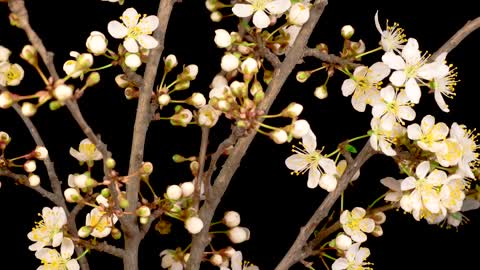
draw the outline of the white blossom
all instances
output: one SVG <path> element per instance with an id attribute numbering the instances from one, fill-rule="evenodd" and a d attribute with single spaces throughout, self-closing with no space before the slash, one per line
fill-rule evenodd
<path id="1" fill-rule="evenodd" d="M 291 4 L 290 0 L 246 0 L 249 4 L 237 3 L 235 4 L 232 9 L 233 14 L 240 18 L 244 18 L 253 15 L 253 23 L 256 27 L 261 29 L 267 27 L 270 23 L 270 18 L 268 14 L 279 15 L 284 13 L 290 8 Z"/>

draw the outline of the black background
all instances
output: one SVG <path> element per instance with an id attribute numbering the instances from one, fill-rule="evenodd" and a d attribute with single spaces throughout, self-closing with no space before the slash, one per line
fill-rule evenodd
<path id="1" fill-rule="evenodd" d="M 219 207 L 217 221 L 225 210 L 237 210 L 242 216 L 242 225 L 252 229 L 251 240 L 233 247 L 244 252 L 244 258 L 257 264 L 262 269 L 273 269 L 293 242 L 299 231 L 327 193 L 320 189 L 311 190 L 306 187 L 306 176 L 291 176 L 283 161 L 291 154 L 289 145 L 276 145 L 264 136 L 257 136 L 243 161 Z M 480 14 L 473 1 L 463 0 L 449 2 L 445 5 L 435 1 L 333 1 L 329 3 L 309 43 L 312 47 L 319 42 L 327 43 L 332 53 L 339 52 L 343 42 L 339 32 L 342 25 L 351 24 L 357 29 L 353 39 L 363 39 L 368 48 L 376 48 L 379 36 L 374 24 L 373 15 L 379 9 L 381 25 L 388 18 L 390 23 L 397 22 L 404 28 L 407 36 L 417 38 L 422 51 L 434 52 L 463 25 Z M 371 248 L 370 260 L 376 269 L 478 269 L 476 262 L 478 251 L 480 213 L 466 212 L 471 222 L 455 230 L 447 230 L 415 221 L 411 216 L 400 211 L 390 211 L 383 226 L 384 236 L 377 238 L 370 237 L 364 246 Z M 107 27 L 109 21 L 118 18 L 126 7 L 134 6 L 140 13 L 156 14 L 157 0 L 126 0 L 125 6 L 99 1 L 45 1 L 27 1 L 32 26 L 42 38 L 46 47 L 55 53 L 55 62 L 60 75 L 70 50 L 85 52 L 85 41 L 91 30 L 102 31 L 109 39 L 109 48 L 116 48 L 118 41 L 108 36 Z M 317 136 L 319 146 L 325 146 L 327 151 L 333 151 L 339 142 L 365 133 L 370 128 L 371 112 L 358 113 L 350 106 L 350 99 L 341 95 L 340 86 L 345 77 L 338 73 L 328 84 L 330 98 L 318 101 L 313 95 L 314 88 L 324 82 L 325 73 L 317 73 L 306 84 L 298 84 L 291 75 L 271 110 L 275 114 L 293 100 L 304 105 L 303 117 L 308 120 Z M 192 90 L 208 94 L 208 85 L 219 69 L 219 58 L 223 52 L 213 44 L 214 29 L 234 30 L 235 20 L 229 17 L 219 24 L 211 23 L 203 1 L 185 0 L 176 5 L 169 26 L 164 54 L 176 53 L 180 64 L 197 64 L 200 70 L 197 79 L 190 85 Z M 123 93 L 112 81 L 119 69 L 101 73 L 103 82 L 88 91 L 79 102 L 86 119 L 112 152 L 119 172 L 126 175 L 129 156 L 136 102 L 125 100 Z M 31 243 L 26 236 L 44 206 L 53 206 L 28 188 L 16 186 L 8 179 L 3 179 L 0 191 L 1 221 L 0 269 L 36 269 L 39 262 L 27 248 Z M 417 123 L 425 114 L 433 114 L 438 121 L 444 121 L 449 125 L 455 121 L 473 128 L 480 127 L 477 108 L 478 72 L 480 33 L 467 37 L 446 59 L 458 68 L 458 83 L 456 99 L 447 101 L 452 112 L 445 114 L 439 110 L 431 95 L 424 94 L 417 109 Z M 173 164 L 170 157 L 175 153 L 191 156 L 198 153 L 200 131 L 198 127 L 172 127 L 166 122 L 153 122 L 149 130 L 144 158 L 154 164 L 155 170 L 152 181 L 160 194 L 166 185 L 191 180 L 186 164 Z M 67 153 L 70 146 L 76 147 L 84 136 L 65 108 L 51 113 L 45 106 L 33 118 L 46 143 L 60 178 L 65 180 L 69 173 L 81 172 L 77 162 Z M 386 176 L 399 176 L 394 163 L 382 156 L 376 156 L 366 163 L 358 182 L 346 192 L 346 210 L 358 206 L 365 207 L 386 190 L 378 180 Z M 26 69 L 26 77 L 20 86 L 10 89 L 19 94 L 33 93 L 41 88 L 41 81 L 35 73 L 18 55 L 22 46 L 28 42 L 22 31 L 8 26 L 8 7 L 4 3 L 0 7 L 0 44 L 12 50 L 11 62 L 20 64 Z M 164 249 L 188 245 L 187 234 L 180 224 L 175 222 L 177 230 L 173 236 L 161 237 L 152 230 L 141 246 L 140 269 L 160 269 L 159 253 Z M 13 139 L 7 153 L 8 157 L 20 155 L 34 148 L 34 143 L 18 116 L 12 109 L 0 111 L 0 130 L 8 132 Z M 93 251 L 91 255 L 92 269 L 123 269 L 119 259 Z M 211 131 L 210 153 L 228 134 L 228 123 L 224 121 Z M 380 53 L 363 58 L 368 65 L 379 60 Z M 223 235 L 215 239 L 214 246 L 220 249 L 225 242 Z M 316 60 L 308 58 L 305 65 L 309 67 L 317 67 Z M 77 224 L 85 223 L 82 216 Z M 111 244 L 122 244 L 109 239 Z M 322 269 L 321 263 L 315 269 Z"/>

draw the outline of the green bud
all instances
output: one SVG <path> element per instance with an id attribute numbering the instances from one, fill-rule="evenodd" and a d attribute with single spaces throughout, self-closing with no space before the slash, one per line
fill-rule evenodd
<path id="1" fill-rule="evenodd" d="M 186 161 L 186 159 L 182 156 L 178 154 L 174 154 L 172 157 L 173 161 L 176 163 L 180 163 Z"/>
<path id="2" fill-rule="evenodd" d="M 311 72 L 307 71 L 301 71 L 297 72 L 296 76 L 296 80 L 301 83 L 302 83 L 306 82 L 311 75 Z"/>
<path id="3" fill-rule="evenodd" d="M 257 91 L 254 96 L 254 103 L 257 104 L 261 102 L 264 98 L 265 95 L 263 91 Z"/>
<path id="4" fill-rule="evenodd" d="M 122 197 L 119 201 L 119 206 L 123 209 L 125 209 L 129 207 L 129 203 L 127 199 L 123 198 Z"/>
<path id="5" fill-rule="evenodd" d="M 106 166 L 108 169 L 112 169 L 115 168 L 116 165 L 116 161 L 112 158 L 108 158 L 106 161 Z"/>
<path id="6" fill-rule="evenodd" d="M 186 81 L 181 81 L 175 84 L 174 90 L 184 90 L 189 88 L 190 86 L 190 81 L 188 80 L 184 80 Z"/>
<path id="7" fill-rule="evenodd" d="M 62 105 L 59 101 L 53 100 L 55 101 L 51 101 L 49 104 L 50 111 L 51 110 L 53 111 L 58 109 L 61 107 L 62 107 Z"/>
<path id="8" fill-rule="evenodd" d="M 100 80 L 100 74 L 97 72 L 91 72 L 87 78 L 86 82 L 86 86 L 89 87 L 93 86 L 99 82 Z"/>
<path id="9" fill-rule="evenodd" d="M 122 232 L 118 229 L 119 228 L 113 227 L 111 231 L 111 234 L 112 238 L 116 239 L 114 240 L 119 240 L 122 236 Z"/>
<path id="10" fill-rule="evenodd" d="M 111 194 L 109 188 L 103 188 L 101 191 L 101 195 L 106 198 L 109 198 Z"/>

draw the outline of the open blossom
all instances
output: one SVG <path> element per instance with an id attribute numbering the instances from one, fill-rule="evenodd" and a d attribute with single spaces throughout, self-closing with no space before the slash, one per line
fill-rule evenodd
<path id="1" fill-rule="evenodd" d="M 415 140 L 418 146 L 423 149 L 429 151 L 436 153 L 442 151 L 446 151 L 446 145 L 444 142 L 449 131 L 448 127 L 445 123 L 441 122 L 435 124 L 435 118 L 431 115 L 427 115 L 421 120 L 421 125 L 416 124 L 409 125 L 407 128 L 408 136 L 411 140 Z"/>
<path id="2" fill-rule="evenodd" d="M 267 27 L 270 23 L 270 18 L 268 13 L 275 15 L 279 15 L 284 13 L 290 8 L 291 4 L 291 0 L 245 0 L 249 4 L 237 3 L 233 6 L 232 11 L 237 17 L 244 18 L 253 15 L 253 23 L 256 27 L 261 29 Z"/>
<path id="3" fill-rule="evenodd" d="M 11 56 L 11 51 L 7 48 L 1 45 L 0 46 L 0 63 L 5 62 L 7 62 L 9 58 L 10 54 Z"/>
<path id="4" fill-rule="evenodd" d="M 41 260 L 43 265 L 37 268 L 37 270 L 79 270 L 80 267 L 76 259 L 71 258 L 74 252 L 74 246 L 73 241 L 69 238 L 63 237 L 62 244 L 60 250 L 60 254 L 56 249 L 44 248 L 40 249 L 35 253 L 35 257 Z"/>
<path id="5" fill-rule="evenodd" d="M 146 49 L 152 49 L 158 46 L 158 42 L 155 38 L 151 36 L 152 32 L 158 27 L 159 20 L 156 16 L 152 15 L 141 18 L 141 15 L 133 8 L 128 8 L 123 13 L 121 17 L 122 23 L 118 21 L 111 21 L 108 25 L 108 31 L 114 38 L 121 39 L 125 39 L 123 45 L 128 52 L 135 53 L 139 52 L 139 46 Z"/>
<path id="6" fill-rule="evenodd" d="M 308 171 L 308 177 L 307 186 L 310 188 L 314 188 L 319 185 L 321 177 L 330 177 L 326 175 L 333 176 L 338 173 L 334 161 L 321 155 L 321 151 L 316 150 L 317 143 L 315 134 L 310 129 L 302 138 L 302 143 L 303 149 L 297 147 L 293 149 L 294 154 L 286 159 L 285 162 L 286 166 L 297 174 L 302 174 Z"/>
<path id="7" fill-rule="evenodd" d="M 370 250 L 368 248 L 360 247 L 360 243 L 355 243 L 350 246 L 345 254 L 345 257 L 338 258 L 332 265 L 332 270 L 362 270 L 373 269 L 365 266 L 370 263 L 364 261 L 368 258 L 370 254 Z"/>
<path id="8" fill-rule="evenodd" d="M 176 270 L 183 270 L 185 266 L 185 260 L 187 256 L 181 252 L 177 252 L 179 251 L 179 249 L 175 250 L 168 249 L 161 251 L 160 255 L 162 258 L 161 263 L 161 267 L 165 269 Z"/>
<path id="9" fill-rule="evenodd" d="M 478 153 L 476 152 L 479 147 L 477 144 L 476 139 L 478 135 L 473 132 L 472 130 L 468 130 L 465 125 L 460 125 L 455 122 L 452 125 L 450 129 L 450 137 L 454 140 L 460 145 L 461 149 L 461 157 L 458 163 L 460 173 L 470 178 L 475 178 L 472 171 L 471 164 L 475 164 L 475 162 L 478 162 Z"/>
<path id="10" fill-rule="evenodd" d="M 103 238 L 109 235 L 112 229 L 113 224 L 115 224 L 118 219 L 115 215 L 110 215 L 103 211 L 99 210 L 99 208 L 93 208 L 90 213 L 87 214 L 85 224 L 92 227 L 91 235 L 98 238 Z"/>
<path id="11" fill-rule="evenodd" d="M 410 121 L 414 119 L 416 115 L 415 111 L 412 108 L 412 104 L 408 101 L 409 99 L 405 91 L 396 92 L 392 86 L 389 85 L 380 91 L 381 100 L 373 104 L 372 113 L 374 117 L 380 118 L 380 124 L 381 128 L 388 131 L 392 130 L 396 123 L 404 124 L 403 120 L 408 120 Z"/>
<path id="12" fill-rule="evenodd" d="M 75 158 L 81 162 L 89 162 L 102 159 L 102 155 L 100 151 L 96 148 L 95 144 L 91 143 L 90 139 L 85 139 L 80 142 L 78 151 L 71 147 L 69 153 Z"/>
<path id="13" fill-rule="evenodd" d="M 258 267 L 243 260 L 242 252 L 240 251 L 235 251 L 231 258 L 231 270 L 259 270 L 259 268 Z M 222 267 L 219 269 L 224 270 L 230 270 L 230 268 L 226 267 Z"/>
<path id="14" fill-rule="evenodd" d="M 340 222 L 345 233 L 351 237 L 355 241 L 359 243 L 364 242 L 368 239 L 365 233 L 371 233 L 375 227 L 375 223 L 373 219 L 365 217 L 366 213 L 366 210 L 360 207 L 355 207 L 352 211 L 346 210 L 341 214 L 340 218 Z"/>
<path id="15" fill-rule="evenodd" d="M 379 83 L 390 74 L 390 69 L 387 65 L 381 62 L 377 62 L 370 67 L 362 66 L 356 68 L 353 73 L 352 77 L 344 81 L 341 88 L 343 96 L 350 96 L 353 92 L 353 96 L 351 102 L 354 109 L 360 112 L 365 111 L 366 105 L 369 104 L 378 99 L 379 93 Z"/>
<path id="16" fill-rule="evenodd" d="M 387 201 L 394 202 L 399 202 L 403 195 L 403 192 L 401 188 L 401 184 L 403 180 L 404 179 L 398 180 L 397 180 L 392 177 L 387 177 L 380 180 L 382 184 L 390 189 L 386 194 L 384 199 Z"/>
<path id="17" fill-rule="evenodd" d="M 29 250 L 35 251 L 39 250 L 44 247 L 50 245 L 54 247 L 58 246 L 62 243 L 63 235 L 63 227 L 67 222 L 67 218 L 64 209 L 60 207 L 55 207 L 51 208 L 45 207 L 42 210 L 42 219 L 39 223 L 38 221 L 32 231 L 27 234 L 27 237 L 31 240 L 37 242 L 29 246 Z"/>
<path id="18" fill-rule="evenodd" d="M 401 49 L 405 46 L 402 44 L 406 42 L 404 31 L 404 29 L 400 28 L 396 22 L 391 26 L 387 25 L 386 29 L 384 30 L 381 28 L 378 17 L 378 11 L 377 11 L 374 18 L 376 27 L 378 31 L 381 35 L 380 45 L 381 45 L 383 50 L 387 52 L 395 51 L 399 52 L 399 49 Z"/>
<path id="19" fill-rule="evenodd" d="M 293 4 L 289 10 L 288 18 L 288 22 L 294 25 L 300 26 L 304 24 L 308 21 L 310 13 L 310 9 L 309 4 L 307 4 L 300 2 L 296 2 L 298 3 Z"/>
<path id="20" fill-rule="evenodd" d="M 452 98 L 455 96 L 455 92 L 454 92 L 457 81 L 456 79 L 457 75 L 457 72 L 455 72 L 455 68 L 450 69 L 448 66 L 448 71 L 443 73 L 444 74 L 438 73 L 431 78 L 430 85 L 431 88 L 434 92 L 434 98 L 437 104 L 442 111 L 446 112 L 450 111 L 445 101 L 443 96 L 448 98 Z M 444 54 L 442 54 L 438 57 L 440 57 Z"/>
<path id="21" fill-rule="evenodd" d="M 19 85 L 21 81 L 24 77 L 24 71 L 22 67 L 18 64 L 12 64 L 8 62 L 0 62 L 0 85 L 3 86 L 15 86 Z"/>
<path id="22" fill-rule="evenodd" d="M 391 130 L 386 130 L 381 127 L 381 122 L 379 118 L 374 117 L 371 121 L 371 135 L 369 141 L 372 148 L 377 151 L 382 151 L 385 155 L 390 156 L 395 156 L 396 152 L 392 147 L 397 139 L 405 134 L 405 128 L 396 122 Z"/>
<path id="23" fill-rule="evenodd" d="M 78 78 L 79 76 L 82 80 L 84 74 L 93 64 L 93 57 L 90 53 L 85 53 L 81 54 L 75 51 L 71 51 L 70 54 L 71 57 L 75 58 L 75 60 L 70 59 L 65 62 L 63 66 L 63 69 L 66 74 L 73 78 Z"/>

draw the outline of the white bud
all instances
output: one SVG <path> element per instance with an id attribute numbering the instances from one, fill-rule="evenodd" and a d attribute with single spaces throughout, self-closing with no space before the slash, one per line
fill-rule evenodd
<path id="1" fill-rule="evenodd" d="M 287 131 L 286 133 L 283 129 L 279 129 L 270 133 L 270 136 L 273 141 L 278 144 L 282 144 L 286 142 L 288 140 L 288 136 Z"/>
<path id="2" fill-rule="evenodd" d="M 337 180 L 335 176 L 327 174 L 325 174 L 321 176 L 319 182 L 319 186 L 323 189 L 329 192 L 331 192 L 336 189 L 337 184 Z"/>
<path id="3" fill-rule="evenodd" d="M 35 105 L 29 102 L 24 102 L 22 105 L 21 110 L 23 115 L 29 117 L 33 116 L 36 113 L 37 109 Z"/>
<path id="4" fill-rule="evenodd" d="M 342 27 L 341 32 L 342 37 L 346 38 L 344 39 L 349 39 L 353 36 L 354 32 L 354 28 L 350 25 L 346 25 Z"/>
<path id="5" fill-rule="evenodd" d="M 310 129 L 310 127 L 309 123 L 305 120 L 300 120 L 296 121 L 293 123 L 293 127 L 291 132 L 293 137 L 298 139 L 303 137 L 306 133 L 307 134 Z"/>
<path id="6" fill-rule="evenodd" d="M 30 173 L 35 171 L 36 169 L 36 164 L 35 160 L 29 160 L 25 162 L 23 166 L 25 171 Z"/>
<path id="7" fill-rule="evenodd" d="M 225 48 L 230 46 L 231 44 L 232 39 L 230 35 L 226 30 L 222 29 L 217 29 L 216 31 L 215 29 L 215 34 L 214 41 L 216 45 L 220 48 Z"/>
<path id="8" fill-rule="evenodd" d="M 224 215 L 223 221 L 225 225 L 231 228 L 238 226 L 240 223 L 240 216 L 238 212 L 234 211 L 226 211 Z"/>
<path id="9" fill-rule="evenodd" d="M 221 60 L 221 66 L 222 70 L 227 71 L 225 72 L 230 72 L 238 68 L 238 67 L 240 63 L 238 58 L 232 54 L 228 53 L 224 55 Z"/>
<path id="10" fill-rule="evenodd" d="M 216 10 L 217 8 L 216 1 L 218 0 L 206 0 L 205 3 L 206 8 L 211 12 Z"/>
<path id="11" fill-rule="evenodd" d="M 340 234 L 336 237 L 335 241 L 336 247 L 342 250 L 347 250 L 352 244 L 352 239 L 348 236 L 344 234 Z"/>
<path id="12" fill-rule="evenodd" d="M 383 230 L 381 226 L 379 225 L 375 225 L 374 229 L 371 234 L 376 237 L 379 237 L 383 235 Z"/>
<path id="13" fill-rule="evenodd" d="M 314 96 L 318 98 L 319 99 L 324 99 L 328 97 L 328 93 L 327 89 L 323 84 L 322 86 L 316 87 L 314 92 Z"/>
<path id="14" fill-rule="evenodd" d="M 115 77 L 115 81 L 120 88 L 126 88 L 129 84 L 129 82 L 130 81 L 126 80 L 126 75 L 124 74 L 119 74 Z"/>
<path id="15" fill-rule="evenodd" d="M 383 224 L 386 220 L 386 216 L 384 212 L 376 212 L 370 217 L 374 220 L 375 224 Z"/>
<path id="16" fill-rule="evenodd" d="M 220 266 L 223 262 L 223 257 L 219 254 L 215 254 L 210 257 L 210 263 L 212 263 L 212 265 L 216 266 Z"/>
<path id="17" fill-rule="evenodd" d="M 182 189 L 177 185 L 171 185 L 167 187 L 167 192 L 166 190 L 167 196 L 168 198 L 172 200 L 178 200 L 181 198 L 182 194 Z"/>
<path id="18" fill-rule="evenodd" d="M 200 108 L 206 104 L 206 100 L 203 94 L 201 93 L 196 92 L 192 94 L 191 99 L 192 105 L 196 107 L 196 108 Z"/>
<path id="19" fill-rule="evenodd" d="M 194 64 L 189 64 L 191 65 L 186 66 L 184 70 L 185 73 L 189 80 L 194 80 L 198 74 L 198 66 Z"/>
<path id="20" fill-rule="evenodd" d="M 87 39 L 86 44 L 86 46 L 89 52 L 93 53 L 95 55 L 101 55 L 105 53 L 107 49 L 107 42 L 108 42 L 104 34 L 98 31 L 92 31 Z"/>
<path id="21" fill-rule="evenodd" d="M 134 53 L 128 53 L 125 58 L 125 65 L 129 67 L 131 69 L 135 71 L 138 67 L 140 67 L 142 63 L 140 58 L 139 55 L 138 55 Z"/>
<path id="22" fill-rule="evenodd" d="M 193 182 L 185 182 L 181 184 L 180 187 L 182 191 L 182 196 L 184 197 L 188 197 L 192 195 L 194 191 L 195 188 Z"/>
<path id="23" fill-rule="evenodd" d="M 171 100 L 171 97 L 167 94 L 163 94 L 158 97 L 158 101 L 161 106 L 165 106 L 169 104 Z"/>
<path id="24" fill-rule="evenodd" d="M 34 151 L 35 158 L 37 158 L 39 160 L 43 160 L 47 158 L 48 156 L 48 151 L 45 147 L 41 146 L 37 146 Z"/>
<path id="25" fill-rule="evenodd" d="M 210 88 L 220 88 L 226 86 L 228 83 L 227 79 L 224 76 L 220 75 L 216 75 L 213 79 L 210 85 Z"/>
<path id="26" fill-rule="evenodd" d="M 293 118 L 299 116 L 303 110 L 303 106 L 300 104 L 293 102 L 287 106 L 282 113 L 284 116 Z"/>
<path id="27" fill-rule="evenodd" d="M 249 75 L 254 74 L 258 72 L 258 66 L 257 62 L 254 58 L 248 57 L 242 62 L 241 66 L 241 70 L 243 74 Z"/>
<path id="28" fill-rule="evenodd" d="M 217 122 L 221 113 L 221 112 L 212 107 L 209 103 L 208 105 L 201 107 L 198 112 L 198 124 L 201 126 L 209 127 L 213 127 Z"/>
<path id="29" fill-rule="evenodd" d="M 178 65 L 178 62 L 176 56 L 172 54 L 171 54 L 167 56 L 164 61 L 166 70 L 167 72 L 171 70 Z"/>
<path id="30" fill-rule="evenodd" d="M 79 174 L 75 175 L 69 175 L 69 178 L 71 178 L 71 181 L 69 182 L 73 182 L 74 185 L 79 188 L 86 188 L 87 186 L 87 184 L 88 176 L 84 174 Z"/>
<path id="31" fill-rule="evenodd" d="M 29 185 L 33 187 L 38 186 L 40 183 L 40 177 L 37 175 L 33 174 L 28 177 Z"/>
<path id="32" fill-rule="evenodd" d="M 61 102 L 62 102 L 72 97 L 73 93 L 73 88 L 64 84 L 61 84 L 54 89 L 53 94 L 56 99 Z"/>
<path id="33" fill-rule="evenodd" d="M 231 258 L 236 252 L 236 251 L 233 247 L 229 246 L 223 250 L 223 254 L 227 256 L 229 258 Z"/>
<path id="34" fill-rule="evenodd" d="M 223 16 L 220 11 L 215 11 L 211 13 L 210 18 L 213 22 L 220 22 L 222 20 Z"/>
<path id="35" fill-rule="evenodd" d="M 0 95 L 0 108 L 5 109 L 9 108 L 13 103 L 14 102 L 13 97 L 11 93 L 7 91 L 3 91 Z"/>
<path id="36" fill-rule="evenodd" d="M 85 238 L 89 236 L 90 236 L 90 235 L 92 231 L 92 227 L 88 226 L 82 226 L 78 231 L 78 236 L 81 238 Z"/>
<path id="37" fill-rule="evenodd" d="M 227 234 L 229 238 L 232 243 L 241 243 L 249 239 L 250 237 L 250 230 L 244 227 L 237 227 L 239 226 L 232 228 L 227 232 Z"/>
<path id="38" fill-rule="evenodd" d="M 310 10 L 308 6 L 302 3 L 299 2 L 292 5 L 289 11 L 288 18 L 288 22 L 295 25 L 300 26 L 307 22 L 309 18 L 310 12 Z"/>
<path id="39" fill-rule="evenodd" d="M 11 51 L 7 48 L 3 46 L 0 45 L 0 62 L 7 62 L 11 53 Z"/>
<path id="40" fill-rule="evenodd" d="M 144 206 L 139 207 L 136 211 L 136 214 L 140 217 L 149 217 L 151 215 L 151 211 L 150 208 L 144 205 Z"/>
<path id="41" fill-rule="evenodd" d="M 78 191 L 74 188 L 67 188 L 64 192 L 64 194 L 66 201 L 71 203 L 76 202 L 80 199 L 82 198 Z"/>
<path id="42" fill-rule="evenodd" d="M 192 234 L 196 234 L 200 232 L 203 228 L 203 223 L 201 219 L 197 217 L 189 217 L 185 222 L 184 227 Z"/>

